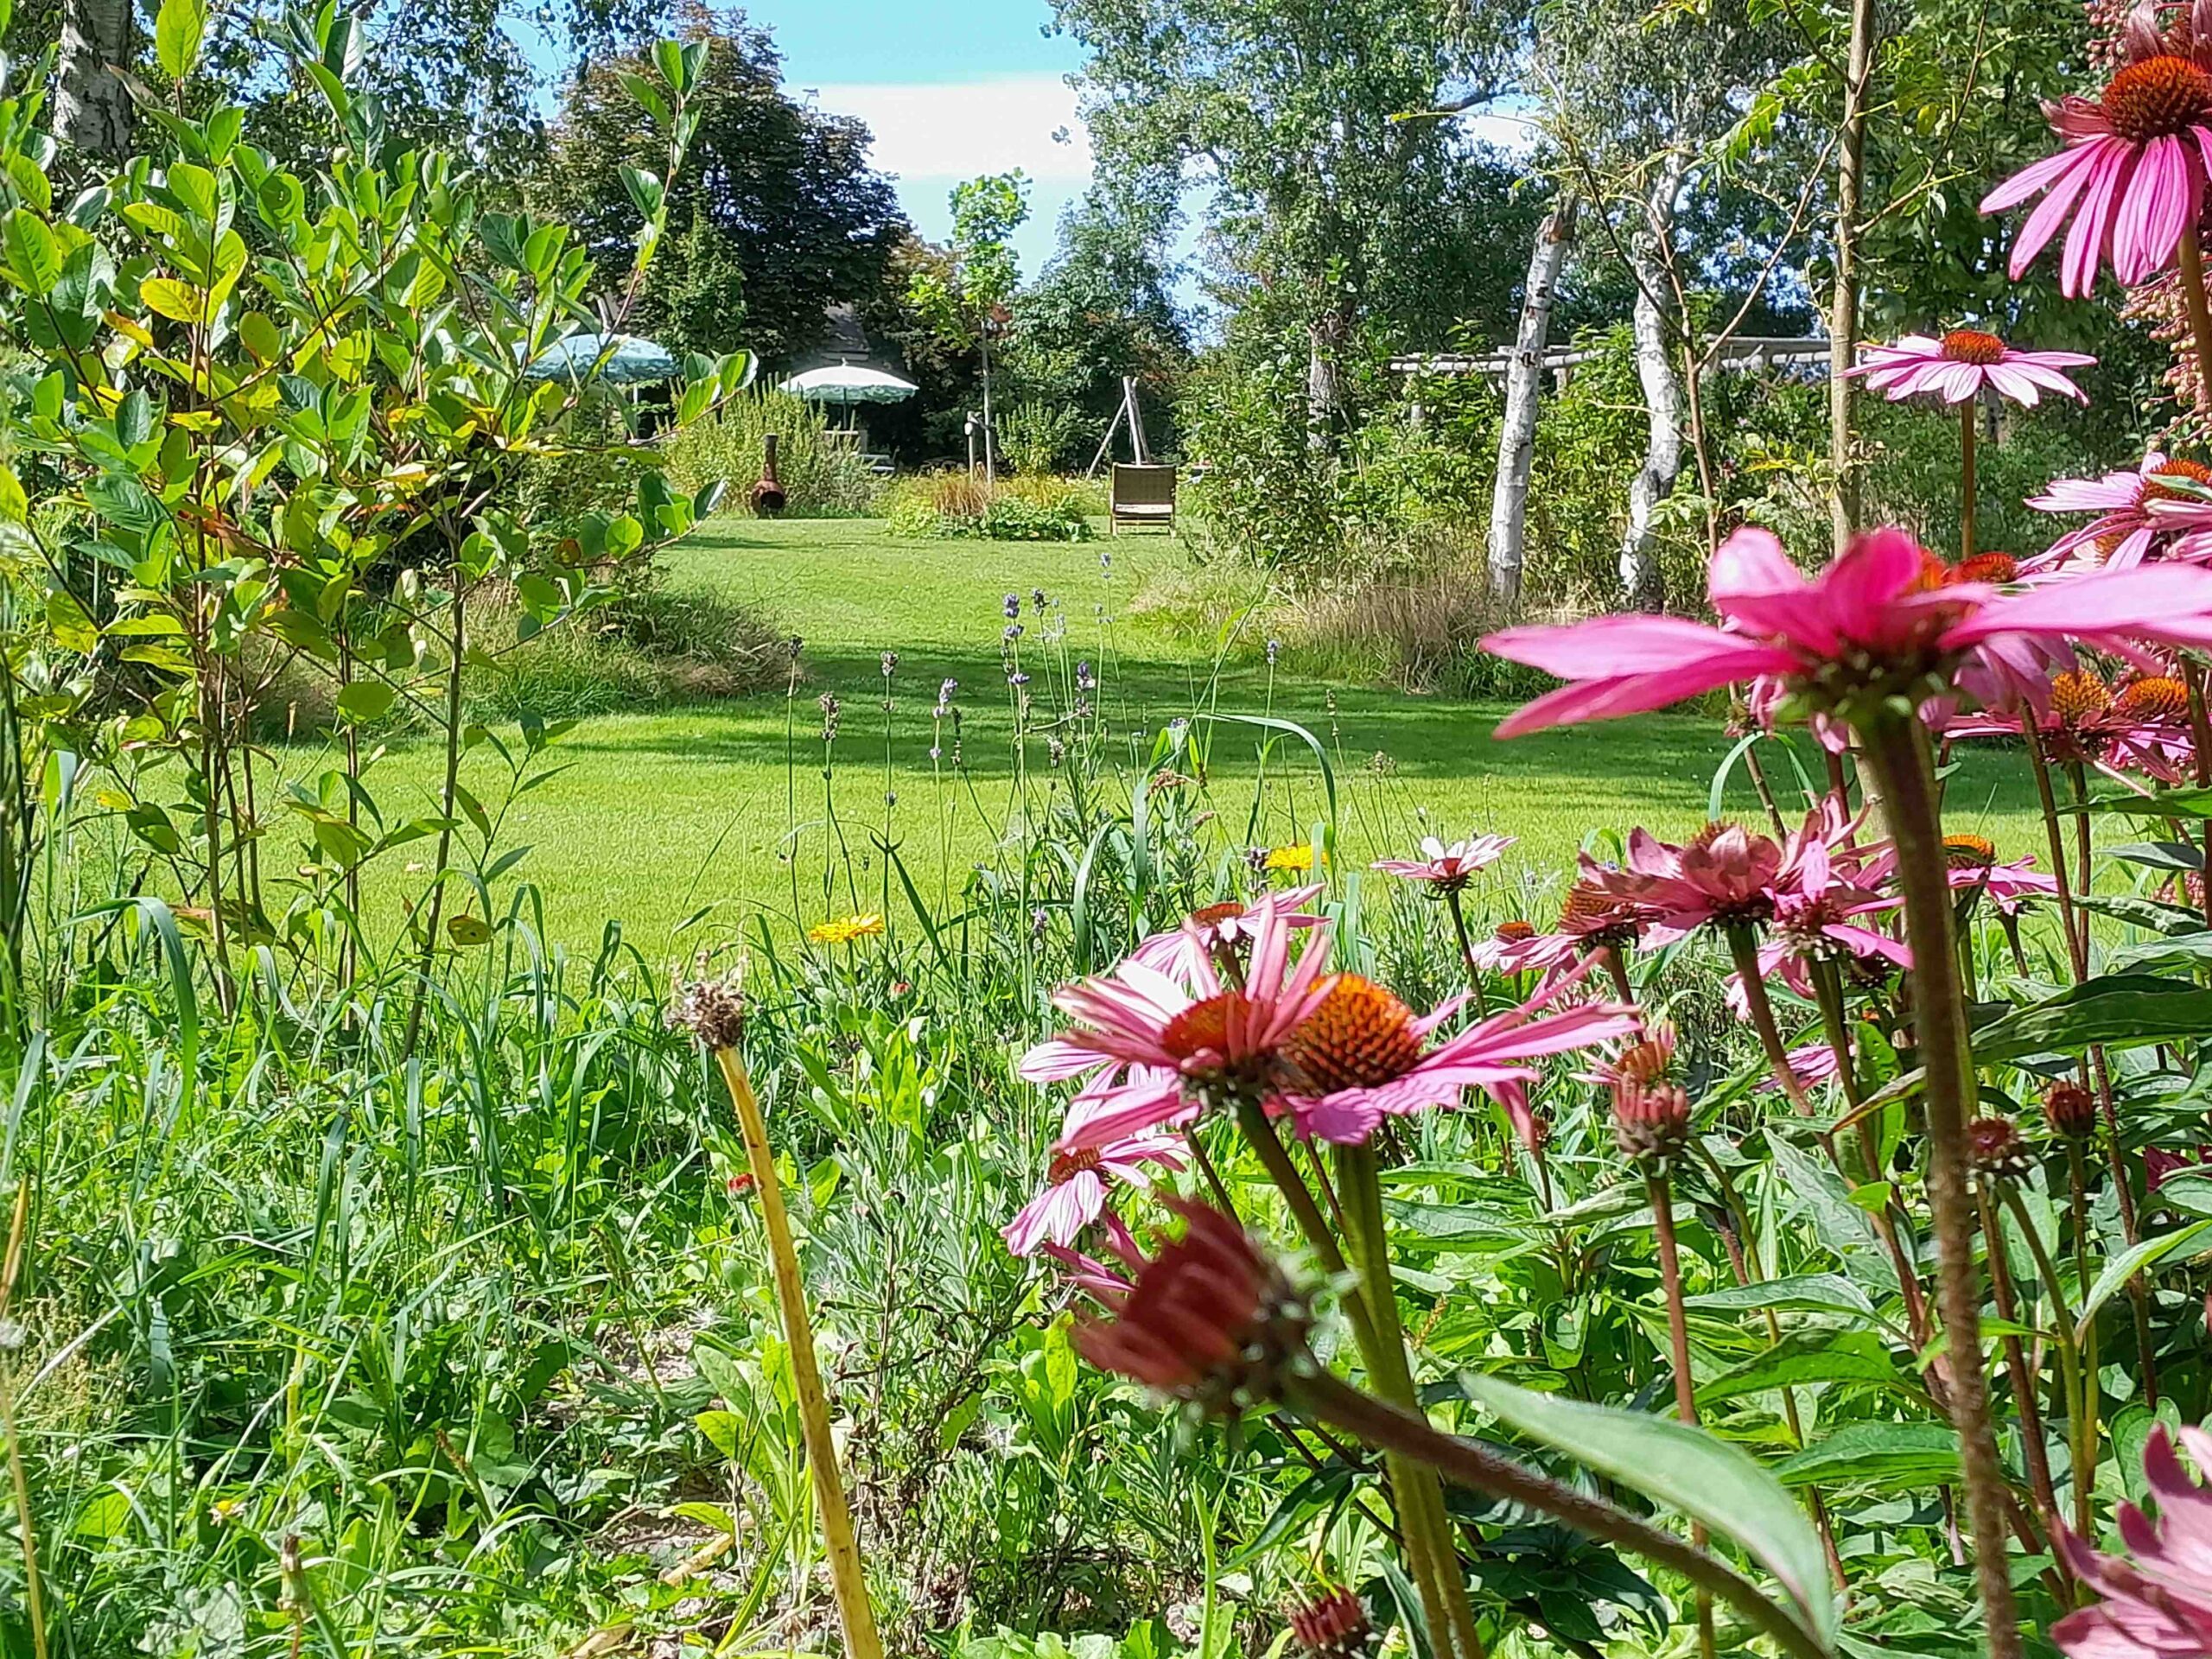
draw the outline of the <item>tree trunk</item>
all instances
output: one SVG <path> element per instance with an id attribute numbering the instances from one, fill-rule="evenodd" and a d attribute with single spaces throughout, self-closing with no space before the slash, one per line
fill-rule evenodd
<path id="1" fill-rule="evenodd" d="M 118 161 L 129 153 L 132 126 L 130 99 L 117 71 L 129 67 L 133 53 L 133 12 L 131 0 L 64 0 L 54 101 L 54 131 L 61 141 L 94 156 Z"/>
<path id="2" fill-rule="evenodd" d="M 1548 340 L 1550 316 L 1560 273 L 1573 236 L 1578 201 L 1567 194 L 1541 224 L 1533 245 L 1513 356 L 1507 370 L 1505 399 L 1487 546 L 1488 579 L 1491 596 L 1510 608 L 1519 604 L 1524 557 L 1525 513 L 1542 378 L 1542 359 Z"/>
<path id="3" fill-rule="evenodd" d="M 1306 391 L 1308 448 L 1318 453 L 1332 447 L 1334 423 L 1343 403 L 1341 357 L 1344 343 L 1351 336 L 1352 323 L 1348 309 L 1333 301 L 1329 309 L 1308 323 L 1309 356 Z"/>
<path id="4" fill-rule="evenodd" d="M 1647 224 L 1631 246 L 1637 290 L 1632 308 L 1632 330 L 1638 376 L 1647 408 L 1648 429 L 1646 456 L 1630 487 L 1628 519 L 1618 563 L 1624 603 L 1631 609 L 1655 612 L 1663 609 L 1665 595 L 1655 523 L 1657 507 L 1673 492 L 1681 465 L 1681 386 L 1675 372 L 1660 296 L 1668 279 L 1660 252 L 1670 233 L 1674 200 L 1685 168 L 1679 155 L 1663 168 L 1648 203 Z"/>

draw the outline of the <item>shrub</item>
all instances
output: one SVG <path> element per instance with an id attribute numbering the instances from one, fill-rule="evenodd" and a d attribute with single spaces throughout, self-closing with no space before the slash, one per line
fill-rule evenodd
<path id="1" fill-rule="evenodd" d="M 997 419 L 999 449 L 1006 461 L 1024 476 L 1051 476 L 1077 459 L 1072 454 L 1085 421 L 1081 410 L 1032 398 L 1015 404 Z"/>
<path id="2" fill-rule="evenodd" d="M 886 517 L 893 534 L 912 537 L 966 537 L 1018 541 L 1083 541 L 1094 534 L 1089 518 L 1106 510 L 1102 489 L 1090 481 L 1044 478 L 1012 479 L 992 485 L 963 469 L 918 474 L 893 485 L 887 493 Z"/>
<path id="3" fill-rule="evenodd" d="M 665 465 L 670 479 L 688 493 L 718 480 L 728 486 L 727 503 L 734 510 L 746 512 L 752 486 L 762 474 L 765 434 L 778 435 L 778 473 L 787 496 L 784 516 L 809 518 L 861 517 L 876 510 L 884 483 L 850 442 L 833 435 L 822 409 L 786 393 L 767 389 L 733 401 L 722 412 L 675 435 L 665 448 Z"/>

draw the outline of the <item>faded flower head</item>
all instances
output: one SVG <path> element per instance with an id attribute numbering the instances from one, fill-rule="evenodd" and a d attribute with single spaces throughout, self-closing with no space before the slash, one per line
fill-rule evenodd
<path id="1" fill-rule="evenodd" d="M 709 1050 L 736 1047 L 741 1039 L 745 1018 L 739 972 L 721 978 L 696 980 L 680 986 L 667 1014 L 667 1022 L 671 1028 L 688 1030 Z"/>
<path id="2" fill-rule="evenodd" d="M 1135 1283 L 1111 1308 L 1110 1318 L 1077 1326 L 1072 1338 L 1078 1351 L 1091 1363 L 1214 1414 L 1277 1397 L 1285 1374 L 1309 1362 L 1306 1310 L 1283 1274 L 1236 1222 L 1203 1204 L 1169 1200 L 1186 1224 L 1182 1236 L 1161 1243 L 1149 1260 L 1137 1259 Z"/>
<path id="3" fill-rule="evenodd" d="M 1970 1121 L 1966 1129 L 1969 1165 L 1979 1182 L 1999 1185 L 2024 1179 L 2034 1168 L 2035 1161 L 2027 1144 L 2012 1119 L 1986 1116 Z"/>

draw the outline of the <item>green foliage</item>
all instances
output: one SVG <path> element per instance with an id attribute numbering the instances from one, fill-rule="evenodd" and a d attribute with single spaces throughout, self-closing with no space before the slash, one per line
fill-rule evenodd
<path id="1" fill-rule="evenodd" d="M 912 537 L 972 537 L 1006 541 L 1083 541 L 1093 537 L 1090 518 L 1103 513 L 1105 505 L 1098 486 L 1046 475 L 1001 480 L 995 486 L 963 470 L 920 474 L 897 481 L 885 495 L 885 516 L 893 534 Z"/>
<path id="2" fill-rule="evenodd" d="M 825 409 L 777 390 L 763 388 L 731 401 L 714 415 L 671 436 L 661 449 L 670 478 L 688 492 L 721 484 L 727 486 L 726 499 L 734 505 L 749 502 L 749 490 L 762 475 L 766 435 L 777 435 L 777 474 L 785 490 L 785 515 L 800 518 L 856 516 L 874 512 L 885 485 L 853 442 L 833 432 Z"/>
<path id="3" fill-rule="evenodd" d="M 946 340 L 964 346 L 980 340 L 998 325 L 995 315 L 1010 301 L 1019 283 L 1018 257 L 1008 239 L 1028 215 L 1028 181 L 1018 169 L 1002 175 L 985 175 L 957 185 L 950 195 L 952 226 L 949 263 L 925 264 L 912 273 L 907 297 L 927 324 Z"/>
<path id="4" fill-rule="evenodd" d="M 651 53 L 637 49 L 588 62 L 568 88 L 529 194 L 537 209 L 573 225 L 594 264 L 601 292 L 622 291 L 641 178 L 663 193 L 670 236 L 635 302 L 638 329 L 683 350 L 715 353 L 744 344 L 766 361 L 782 365 L 810 350 L 823 338 L 830 307 L 872 294 L 883 284 L 894 247 L 909 232 L 889 181 L 867 164 L 868 130 L 858 122 L 817 110 L 784 90 L 779 56 L 769 35 L 737 13 L 693 10 L 682 18 L 681 39 L 706 51 L 702 73 L 690 95 L 692 168 L 669 180 L 661 179 L 655 116 L 635 92 L 657 75 Z"/>
<path id="5" fill-rule="evenodd" d="M 1079 460 L 1076 453 L 1084 444 L 1085 423 L 1080 410 L 1033 399 L 1014 404 L 998 417 L 1000 447 L 1004 456 L 1020 474 L 1039 477 L 1055 475 Z"/>

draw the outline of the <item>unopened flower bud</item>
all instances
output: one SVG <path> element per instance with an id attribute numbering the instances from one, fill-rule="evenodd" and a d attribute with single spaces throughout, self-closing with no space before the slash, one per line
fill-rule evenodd
<path id="1" fill-rule="evenodd" d="M 2097 1116 L 2095 1101 L 2090 1091 L 2075 1082 L 2063 1081 L 2052 1084 L 2043 1095 L 2043 1106 L 2050 1128 L 2058 1134 L 2073 1139 L 2088 1135 L 2094 1131 Z"/>
<path id="2" fill-rule="evenodd" d="M 1354 1659 L 1369 1652 L 1375 1635 L 1363 1604 L 1351 1590 L 1337 1586 L 1287 1614 L 1293 1636 L 1306 1659 Z"/>

